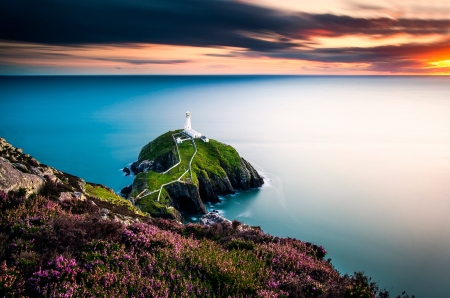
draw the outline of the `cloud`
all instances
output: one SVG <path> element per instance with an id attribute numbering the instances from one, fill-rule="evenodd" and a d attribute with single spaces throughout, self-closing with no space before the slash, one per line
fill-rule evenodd
<path id="1" fill-rule="evenodd" d="M 140 48 L 143 44 L 188 46 L 232 49 L 229 53 L 217 54 L 203 54 L 203 56 L 222 58 L 234 58 L 243 56 L 249 58 L 263 57 L 312 61 L 326 63 L 367 63 L 372 71 L 410 71 L 424 66 L 426 62 L 417 60 L 418 55 L 431 55 L 438 52 L 450 53 L 450 19 L 432 19 L 375 17 L 369 18 L 331 14 L 315 14 L 281 10 L 233 0 L 95 0 L 13 0 L 1 2 L 0 8 L 0 62 L 17 61 L 22 58 L 56 60 L 71 59 L 70 51 L 76 47 L 79 51 L 72 57 L 137 65 L 156 64 L 167 65 L 194 62 L 178 56 L 163 56 L 176 59 L 137 59 L 121 58 L 120 54 L 112 58 L 85 56 L 80 51 L 88 51 L 94 47 L 108 47 Z M 395 46 L 320 48 L 317 37 L 337 37 L 352 36 L 370 38 L 394 37 L 400 34 L 417 36 L 438 35 L 443 41 L 426 44 L 414 43 Z M 30 44 L 30 49 L 22 45 L 16 52 L 13 46 L 6 50 L 2 50 L 7 43 Z M 377 10 L 383 7 L 356 4 L 360 9 Z M 38 50 L 32 44 L 39 44 Z"/>
<path id="2" fill-rule="evenodd" d="M 213 57 L 224 58 L 230 58 L 237 57 L 240 55 L 230 54 L 232 53 L 228 54 L 217 54 L 212 53 L 208 54 L 205 54 L 205 56 Z"/>
<path id="3" fill-rule="evenodd" d="M 134 65 L 155 64 L 180 64 L 190 62 L 189 60 L 158 60 L 138 59 L 133 59 L 113 58 L 95 58 L 95 60 L 107 61 L 116 62 L 126 63 Z"/>
<path id="4" fill-rule="evenodd" d="M 402 19 L 378 18 L 369 19 L 329 14 L 310 14 L 277 10 L 241 2 L 220 0 L 99 0 L 95 1 L 87 0 L 16 0 L 2 2 L 0 9 L 0 39 L 48 44 L 72 45 L 81 44 L 106 44 L 145 43 L 213 47 L 227 46 L 248 49 L 254 51 L 275 51 L 300 47 L 314 36 L 339 36 L 361 34 L 372 36 L 390 36 L 400 33 L 406 33 L 414 35 L 433 34 L 449 34 L 450 20 Z"/>

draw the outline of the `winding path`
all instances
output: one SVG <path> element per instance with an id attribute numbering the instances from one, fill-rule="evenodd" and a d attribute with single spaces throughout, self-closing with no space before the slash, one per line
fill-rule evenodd
<path id="1" fill-rule="evenodd" d="M 190 170 L 190 178 L 192 182 L 192 176 L 191 165 L 194 158 L 197 152 L 197 149 L 194 138 L 190 137 L 191 141 L 193 144 L 195 150 L 194 153 L 191 158 L 188 165 L 188 169 L 177 179 L 171 181 L 167 183 L 161 185 L 159 189 L 151 191 L 150 192 L 147 188 L 139 194 L 134 198 L 133 203 L 134 204 L 139 200 L 144 197 L 150 195 L 159 191 L 157 200 L 159 203 L 161 193 L 164 186 L 172 184 L 178 182 L 183 183 L 187 183 L 181 180 Z M 176 135 L 181 133 L 175 133 L 177 134 L 172 134 L 172 137 L 176 147 L 179 159 L 179 162 L 164 172 L 160 173 L 163 174 L 163 175 L 167 173 L 172 169 L 179 165 L 181 162 L 181 157 L 179 151 L 178 145 L 174 137 Z"/>

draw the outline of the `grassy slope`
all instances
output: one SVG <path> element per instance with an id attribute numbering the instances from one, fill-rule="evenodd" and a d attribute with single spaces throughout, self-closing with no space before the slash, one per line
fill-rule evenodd
<path id="1" fill-rule="evenodd" d="M 238 153 L 233 147 L 211 139 L 208 144 L 196 138 L 195 142 L 198 150 L 192 162 L 193 178 L 192 182 L 198 185 L 197 173 L 202 172 L 207 176 L 206 172 L 214 174 L 220 177 L 225 177 L 226 173 L 223 168 L 236 169 L 240 166 L 240 158 Z M 188 165 L 191 158 L 195 151 L 194 147 L 190 141 L 186 141 L 178 145 L 181 160 L 180 164 L 165 174 L 149 171 L 145 173 L 140 173 L 134 178 L 145 183 L 150 191 L 158 190 L 164 184 L 177 179 L 188 169 Z M 175 145 L 171 135 L 182 130 L 175 131 L 170 131 L 160 136 L 145 146 L 144 146 L 139 155 L 139 160 L 151 160 L 172 150 Z M 157 197 L 157 193 L 144 197 L 139 202 L 142 211 L 153 212 L 164 207 L 166 202 L 160 199 L 160 202 L 156 202 Z M 189 172 L 183 178 L 183 180 L 191 177 Z"/>
<path id="2" fill-rule="evenodd" d="M 172 150 L 174 143 L 172 138 L 172 134 L 181 132 L 181 130 L 177 130 L 173 131 L 170 131 L 163 134 L 158 137 L 154 140 L 149 143 L 142 148 L 138 159 L 139 161 L 148 160 L 152 160 L 158 156 L 162 154 L 166 153 Z"/>
<path id="3" fill-rule="evenodd" d="M 235 149 L 231 146 L 222 143 L 212 139 L 211 138 L 209 143 L 206 143 L 198 139 L 195 140 L 198 151 L 196 156 L 193 161 L 192 166 L 194 172 L 205 171 L 216 175 L 220 177 L 225 177 L 226 174 L 223 168 L 224 167 L 231 169 L 235 169 L 239 168 L 240 164 L 240 159 L 239 155 Z"/>
<path id="4" fill-rule="evenodd" d="M 87 183 L 85 186 L 85 189 L 88 195 L 99 198 L 100 200 L 108 202 L 112 204 L 125 207 L 137 214 L 142 215 L 144 215 L 139 209 L 134 206 L 127 200 L 116 194 L 111 192 L 107 189 L 98 185 L 95 185 Z"/>

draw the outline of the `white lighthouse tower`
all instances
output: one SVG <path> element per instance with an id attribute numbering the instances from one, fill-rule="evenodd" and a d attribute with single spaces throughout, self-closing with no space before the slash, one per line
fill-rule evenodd
<path id="1" fill-rule="evenodd" d="M 187 135 L 192 138 L 199 138 L 203 135 L 202 134 L 192 129 L 191 122 L 191 115 L 189 111 L 187 111 L 186 114 L 186 120 L 183 132 Z"/>
<path id="2" fill-rule="evenodd" d="M 184 129 L 187 130 L 191 130 L 191 122 L 190 113 L 188 110 L 186 113 L 186 121 Z"/>

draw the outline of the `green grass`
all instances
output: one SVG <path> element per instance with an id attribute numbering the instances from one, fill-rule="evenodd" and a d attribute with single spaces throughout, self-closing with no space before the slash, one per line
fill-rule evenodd
<path id="1" fill-rule="evenodd" d="M 227 175 L 223 168 L 228 168 L 232 170 L 238 169 L 240 166 L 240 159 L 239 155 L 235 149 L 231 146 L 222 143 L 212 139 L 207 143 L 197 139 L 195 142 L 198 150 L 196 157 L 194 159 L 192 166 L 195 172 L 205 171 L 216 175 L 220 177 L 224 177 Z"/>
<path id="2" fill-rule="evenodd" d="M 240 158 L 236 150 L 231 146 L 222 143 L 212 139 L 207 143 L 196 138 L 195 143 L 198 151 L 193 160 L 192 165 L 192 183 L 198 184 L 197 174 L 201 173 L 206 177 L 210 173 L 223 178 L 227 175 L 224 169 L 234 171 L 240 167 Z M 188 168 L 189 163 L 195 151 L 195 149 L 191 141 L 185 141 L 177 146 L 178 148 L 181 160 L 180 164 L 164 174 L 151 171 L 140 173 L 135 177 L 134 186 L 138 185 L 138 193 L 146 188 L 150 191 L 159 190 L 162 185 L 178 179 Z M 175 145 L 172 135 L 182 130 L 170 131 L 160 136 L 145 146 L 141 151 L 139 156 L 139 160 L 147 159 L 151 160 L 172 150 Z M 167 206 L 168 202 L 165 198 L 169 195 L 164 188 L 160 197 L 160 201 L 157 203 L 158 192 L 152 194 L 140 199 L 138 204 L 142 210 L 150 213 L 161 212 L 163 207 Z M 181 179 L 184 181 L 191 177 L 189 172 Z M 132 195 L 136 197 L 137 193 Z"/>
<path id="3" fill-rule="evenodd" d="M 100 200 L 105 201 L 118 206 L 122 206 L 127 208 L 137 214 L 143 215 L 143 214 L 139 209 L 134 206 L 127 200 L 116 194 L 111 192 L 107 189 L 103 187 L 97 185 L 93 185 L 88 183 L 85 185 L 85 189 L 88 195 L 99 198 Z"/>
<path id="4" fill-rule="evenodd" d="M 171 151 L 175 145 L 171 134 L 177 133 L 182 131 L 180 130 L 176 130 L 174 131 L 170 131 L 158 137 L 154 140 L 149 143 L 142 148 L 138 159 L 139 161 L 148 160 L 152 160 L 158 156 L 167 152 Z"/>
<path id="5" fill-rule="evenodd" d="M 167 201 L 157 202 L 158 192 L 155 193 L 151 194 L 140 199 L 138 203 L 139 208 L 143 211 L 152 214 L 160 213 L 159 214 L 170 212 L 167 209 Z"/>
<path id="6" fill-rule="evenodd" d="M 178 179 L 188 168 L 189 162 L 195 152 L 195 149 L 191 141 L 185 141 L 181 144 L 178 144 L 178 147 L 181 160 L 180 164 L 176 166 L 168 172 L 164 174 L 152 171 L 138 174 L 135 178 L 134 185 L 144 185 L 150 191 L 159 190 L 162 185 Z M 177 132 L 171 131 L 159 137 L 142 149 L 140 157 L 149 158 L 155 158 L 171 150 L 175 145 L 171 135 Z M 159 191 L 140 199 L 138 204 L 142 211 L 153 213 L 169 212 L 165 209 L 169 202 L 167 199 L 168 195 L 167 191 L 163 188 L 161 192 L 160 201 L 157 201 Z M 150 151 L 150 144 L 154 145 L 158 144 L 159 152 L 156 152 L 155 147 Z M 183 177 L 183 180 L 191 176 L 189 172 Z"/>
<path id="7" fill-rule="evenodd" d="M 135 178 L 139 180 L 142 179 L 146 179 L 147 187 L 150 191 L 156 190 L 160 188 L 164 184 L 176 180 L 188 169 L 188 165 L 191 158 L 195 151 L 194 147 L 190 141 L 184 141 L 183 143 L 178 145 L 181 159 L 181 163 L 175 167 L 165 174 L 159 173 L 153 171 L 149 171 L 145 173 L 141 173 Z M 189 172 L 185 175 L 188 176 Z"/>

